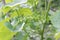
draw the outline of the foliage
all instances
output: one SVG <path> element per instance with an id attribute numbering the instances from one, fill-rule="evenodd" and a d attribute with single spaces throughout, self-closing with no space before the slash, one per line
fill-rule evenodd
<path id="1" fill-rule="evenodd" d="M 27 0 L 27 2 L 22 4 L 17 4 L 13 6 L 9 6 L 10 3 L 14 2 L 14 0 L 5 0 L 5 3 L 7 3 L 3 5 L 0 10 L 0 40 L 58 40 L 60 38 L 59 34 L 60 36 L 59 29 L 60 24 L 59 26 L 60 22 L 60 18 L 59 15 L 60 17 L 60 13 L 57 9 L 57 11 L 53 11 L 55 6 L 57 5 L 55 5 L 56 1 L 57 0 L 48 0 L 50 1 L 46 0 Z M 20 6 L 24 4 L 27 4 L 27 6 L 25 7 Z M 53 8 L 52 10 L 50 9 Z M 2 3 L 2 0 L 1 1 Z M 59 8 L 59 5 L 58 6 Z"/>

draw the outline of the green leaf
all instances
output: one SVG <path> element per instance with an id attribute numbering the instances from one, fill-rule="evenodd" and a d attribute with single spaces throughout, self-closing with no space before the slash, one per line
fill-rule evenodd
<path id="1" fill-rule="evenodd" d="M 14 29 L 10 22 L 5 22 L 5 26 L 12 31 L 14 30 Z"/>
<path id="2" fill-rule="evenodd" d="M 59 29 L 60 29 L 60 11 L 58 11 L 52 16 L 51 17 L 51 21 L 54 27 L 55 27 Z"/>
<path id="3" fill-rule="evenodd" d="M 6 3 L 10 3 L 14 1 L 12 0 L 5 0 Z"/>
<path id="4" fill-rule="evenodd" d="M 9 6 L 3 6 L 2 9 L 2 11 L 4 15 L 10 11 L 11 9 L 11 7 Z"/>
<path id="5" fill-rule="evenodd" d="M 31 5 L 34 5 L 38 3 L 38 0 L 28 0 L 28 2 L 27 3 Z"/>
<path id="6" fill-rule="evenodd" d="M 47 40 L 53 40 L 51 38 L 47 38 Z"/>
<path id="7" fill-rule="evenodd" d="M 23 32 L 18 32 L 16 35 L 16 36 L 15 40 L 27 40 L 27 34 Z"/>
<path id="8" fill-rule="evenodd" d="M 39 26 L 37 24 L 39 23 L 34 22 L 30 22 L 30 27 L 33 29 L 37 29 L 35 28 Z"/>
<path id="9" fill-rule="evenodd" d="M 10 15 L 11 15 L 10 18 L 18 17 L 18 13 L 14 10 L 15 11 L 12 11 Z"/>
<path id="10" fill-rule="evenodd" d="M 11 32 L 4 24 L 4 22 L 0 22 L 0 40 L 11 40 L 14 34 L 15 36 L 16 32 Z"/>
<path id="11" fill-rule="evenodd" d="M 14 34 L 15 36 L 15 33 L 10 31 L 8 32 L 2 32 L 4 31 L 0 32 L 0 40 L 11 40 L 13 36 Z M 5 29 L 5 31 L 6 31 L 6 30 Z"/>
<path id="12" fill-rule="evenodd" d="M 24 22 L 16 24 L 17 25 L 13 25 L 9 22 L 5 22 L 4 24 L 10 31 L 14 32 L 18 32 L 22 30 L 25 24 Z"/>
<path id="13" fill-rule="evenodd" d="M 32 15 L 32 11 L 28 8 L 23 8 L 20 10 L 20 14 L 21 14 L 25 17 L 27 17 L 28 15 L 28 17 Z"/>
<path id="14" fill-rule="evenodd" d="M 60 32 L 59 32 L 55 34 L 54 37 L 56 40 L 60 39 Z"/>

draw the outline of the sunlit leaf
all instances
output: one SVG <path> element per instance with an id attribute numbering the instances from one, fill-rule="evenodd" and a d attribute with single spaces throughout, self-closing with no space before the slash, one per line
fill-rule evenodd
<path id="1" fill-rule="evenodd" d="M 28 8 L 22 8 L 20 11 L 21 14 L 26 17 L 29 16 L 33 15 L 32 14 L 32 11 Z"/>
<path id="2" fill-rule="evenodd" d="M 15 10 L 11 12 L 11 17 L 9 18 L 13 18 L 18 16 L 18 14 Z"/>
<path id="3" fill-rule="evenodd" d="M 11 7 L 9 6 L 3 6 L 2 9 L 3 14 L 4 14 L 8 13 L 11 9 Z"/>
<path id="4" fill-rule="evenodd" d="M 14 34 L 15 36 L 15 33 L 13 32 L 9 32 L 11 31 L 7 32 L 0 32 L 0 40 L 11 40 Z M 6 31 L 6 30 L 5 29 L 5 31 Z"/>
<path id="5" fill-rule="evenodd" d="M 14 1 L 12 0 L 5 0 L 6 3 L 10 3 Z"/>
<path id="6" fill-rule="evenodd" d="M 31 0 L 33 1 L 29 0 L 26 2 L 31 5 L 34 5 L 38 3 L 38 0 Z"/>
<path id="7" fill-rule="evenodd" d="M 0 40 L 12 40 L 10 39 L 14 36 L 13 35 L 17 34 L 15 32 L 11 32 L 4 24 L 4 22 L 0 22 Z"/>
<path id="8" fill-rule="evenodd" d="M 56 33 L 54 37 L 55 37 L 56 40 L 60 40 L 60 32 L 59 32 L 57 33 Z"/>

